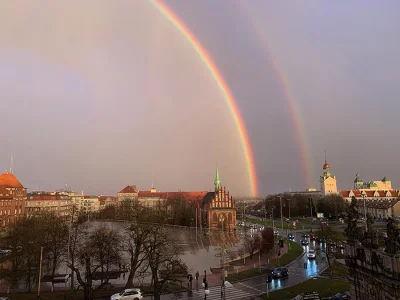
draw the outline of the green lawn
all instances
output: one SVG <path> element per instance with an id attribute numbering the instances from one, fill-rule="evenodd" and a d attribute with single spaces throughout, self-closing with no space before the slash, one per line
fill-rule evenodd
<path id="1" fill-rule="evenodd" d="M 285 243 L 289 246 L 288 252 L 283 255 L 279 258 L 276 259 L 271 262 L 273 266 L 277 267 L 281 266 L 285 266 L 287 265 L 303 254 L 303 250 L 302 246 L 301 246 L 295 242 L 291 241 L 285 239 Z"/>
<path id="2" fill-rule="evenodd" d="M 287 253 L 283 255 L 278 259 L 271 261 L 273 267 L 285 266 L 293 261 L 303 253 L 303 248 L 296 243 L 285 239 L 285 243 L 289 245 L 290 243 L 290 247 Z M 258 276 L 267 274 L 271 270 L 261 270 L 261 273 L 259 268 L 252 269 L 236 273 L 237 272 L 232 272 L 228 274 L 229 281 L 234 282 L 245 279 Z"/>
<path id="3" fill-rule="evenodd" d="M 261 273 L 259 268 L 254 268 L 248 270 L 236 273 L 237 272 L 229 272 L 228 275 L 227 280 L 232 283 L 238 281 L 258 276 L 265 275 L 269 272 L 271 272 L 271 270 L 267 270 L 265 269 L 261 270 Z"/>
<path id="4" fill-rule="evenodd" d="M 348 268 L 344 265 L 337 262 L 336 262 L 332 264 L 332 274 L 338 276 L 347 276 L 348 274 Z"/>
<path id="5" fill-rule="evenodd" d="M 307 292 L 317 292 L 322 297 L 329 297 L 334 295 L 340 292 L 349 291 L 350 287 L 348 282 L 328 279 L 319 278 L 317 279 L 311 279 L 289 288 L 284 289 L 276 291 L 269 293 L 269 297 L 265 294 L 261 295 L 263 299 L 274 300 L 284 300 L 291 299 L 302 293 Z"/>

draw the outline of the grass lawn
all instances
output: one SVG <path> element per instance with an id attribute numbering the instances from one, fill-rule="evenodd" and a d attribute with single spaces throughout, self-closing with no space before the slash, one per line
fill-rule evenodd
<path id="1" fill-rule="evenodd" d="M 271 272 L 271 270 L 263 269 L 262 268 L 261 273 L 259 268 L 253 268 L 255 269 L 251 269 L 244 271 L 236 273 L 237 272 L 232 272 L 228 273 L 228 275 L 227 280 L 232 283 L 238 281 L 258 276 L 265 275 L 269 272 Z"/>
<path id="2" fill-rule="evenodd" d="M 269 297 L 265 294 L 261 295 L 263 299 L 274 300 L 284 300 L 291 299 L 302 293 L 307 292 L 315 292 L 319 293 L 320 297 L 327 297 L 332 296 L 340 292 L 348 291 L 350 288 L 349 283 L 344 281 L 324 279 L 322 277 L 317 279 L 311 279 L 289 288 L 284 289 L 276 291 L 269 293 Z"/>
<path id="3" fill-rule="evenodd" d="M 348 274 L 348 268 L 344 265 L 337 262 L 336 262 L 332 264 L 332 271 L 333 275 L 340 276 L 347 276 Z"/>
<path id="4" fill-rule="evenodd" d="M 346 236 L 343 231 L 338 231 L 334 230 L 326 231 L 325 232 L 320 230 L 313 232 L 318 236 L 325 236 L 329 239 L 331 239 L 337 241 L 344 241 L 346 240 Z"/>
<path id="5" fill-rule="evenodd" d="M 283 255 L 278 259 L 271 261 L 273 267 L 285 266 L 293 261 L 303 253 L 303 248 L 296 243 L 285 239 L 285 243 L 289 245 L 290 243 L 290 248 L 287 253 Z M 240 280 L 247 279 L 253 277 L 264 275 L 271 271 L 265 269 L 260 271 L 259 267 L 252 269 L 236 273 L 237 272 L 232 272 L 228 274 L 229 282 L 235 282 Z"/>
<path id="6" fill-rule="evenodd" d="M 302 246 L 301 246 L 295 242 L 287 240 L 285 240 L 285 242 L 289 247 L 288 252 L 283 255 L 279 258 L 276 259 L 271 262 L 273 266 L 278 267 L 287 265 L 303 254 L 303 250 Z"/>

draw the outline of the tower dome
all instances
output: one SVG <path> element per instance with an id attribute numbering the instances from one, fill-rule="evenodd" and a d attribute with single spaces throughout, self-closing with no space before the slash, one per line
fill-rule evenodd
<path id="1" fill-rule="evenodd" d="M 324 171 L 326 169 L 330 169 L 330 164 L 325 161 L 324 165 L 323 166 Z"/>
<path id="2" fill-rule="evenodd" d="M 21 184 L 15 176 L 14 174 L 10 173 L 4 173 L 0 175 L 0 186 L 8 188 L 23 188 L 22 184 Z"/>

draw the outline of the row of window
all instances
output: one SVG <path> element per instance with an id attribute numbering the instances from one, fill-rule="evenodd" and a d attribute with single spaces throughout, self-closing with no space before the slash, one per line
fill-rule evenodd
<path id="1" fill-rule="evenodd" d="M 11 215 L 11 210 L 0 210 L 0 216 L 2 216 L 4 212 L 4 216 L 5 215 Z M 22 212 L 22 211 L 20 208 L 19 210 L 17 209 L 14 210 L 14 215 L 21 214 Z"/>

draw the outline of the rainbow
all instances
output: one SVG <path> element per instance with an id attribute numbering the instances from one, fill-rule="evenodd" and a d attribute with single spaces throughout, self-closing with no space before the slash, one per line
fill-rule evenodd
<path id="1" fill-rule="evenodd" d="M 268 43 L 266 34 L 258 19 L 250 14 L 249 10 L 243 3 L 246 1 L 237 1 L 241 7 L 240 12 L 246 11 L 251 24 L 254 29 L 263 50 L 264 48 L 268 59 L 271 63 L 274 71 L 277 76 L 288 105 L 295 132 L 297 148 L 301 158 L 302 165 L 305 181 L 304 183 L 306 188 L 310 188 L 314 186 L 310 169 L 310 163 L 306 143 L 305 131 L 302 126 L 298 112 L 299 110 L 296 105 L 295 101 L 289 86 L 288 81 L 284 76 L 283 72 L 282 72 L 277 59 L 271 50 Z"/>
<path id="2" fill-rule="evenodd" d="M 220 89 L 234 119 L 241 141 L 245 157 L 248 170 L 249 180 L 251 192 L 252 196 L 257 196 L 257 180 L 253 154 L 243 119 L 242 118 L 235 100 L 224 79 L 217 67 L 206 50 L 187 27 L 185 25 L 166 5 L 157 0 L 150 0 L 151 3 L 184 35 L 186 39 L 192 46 L 211 73 L 215 81 Z"/>

